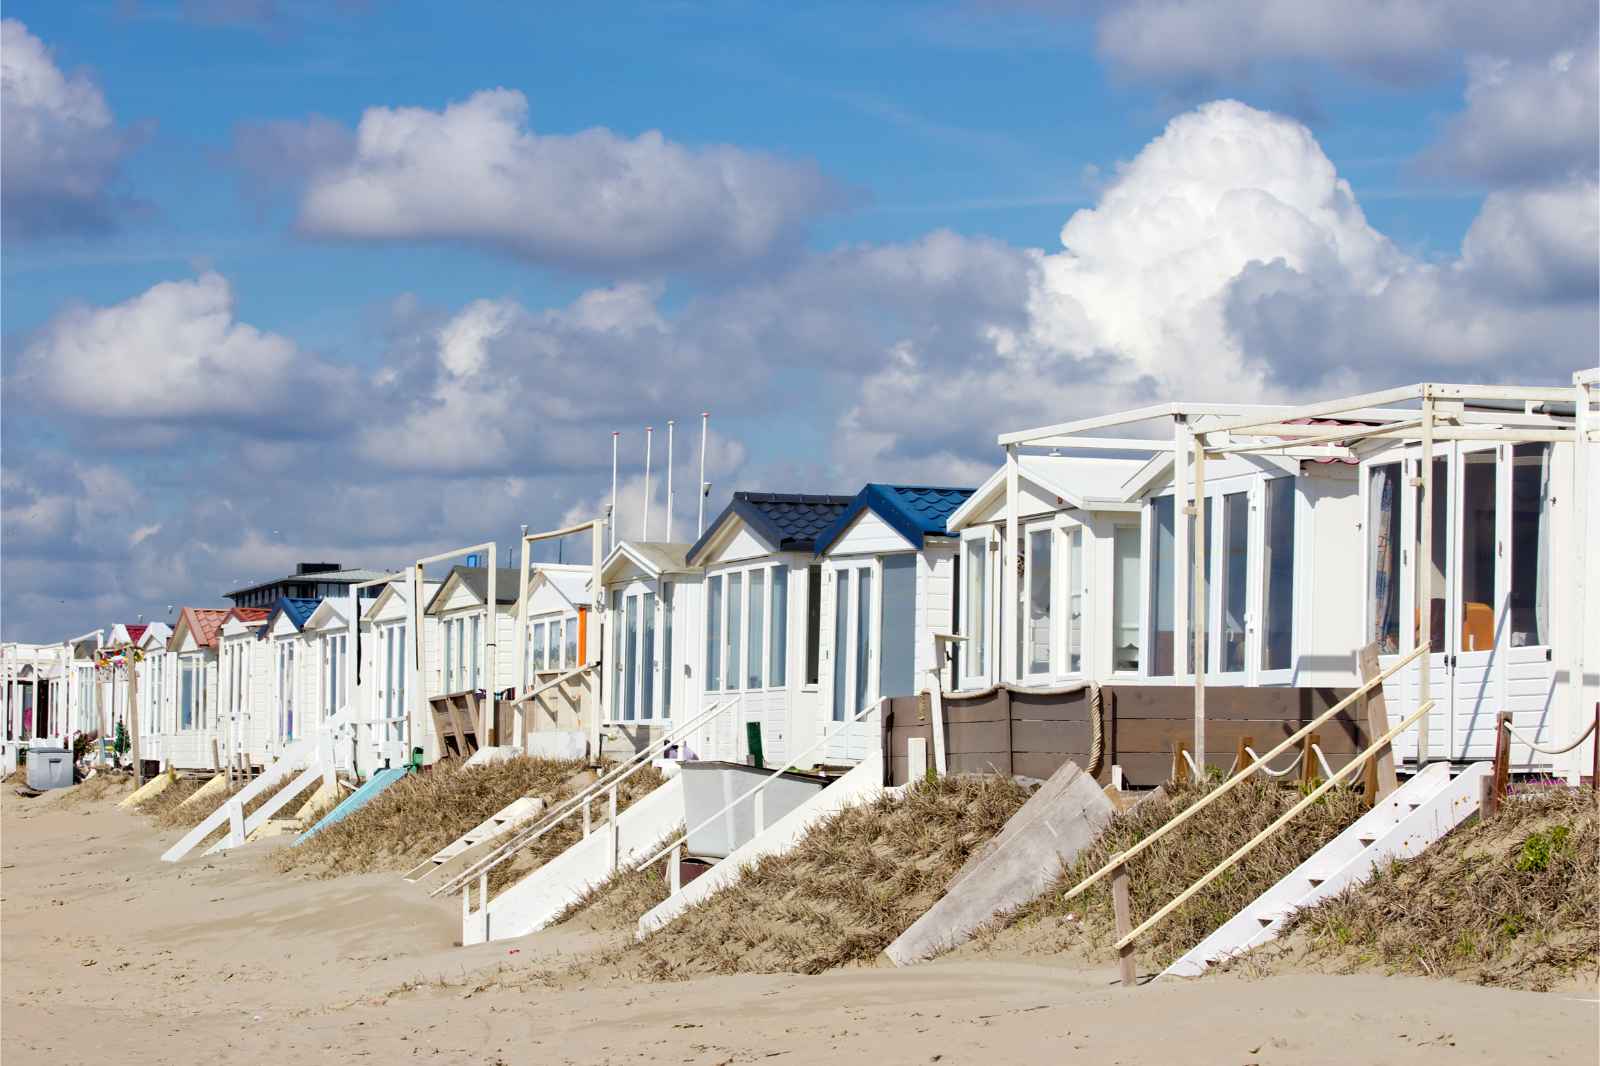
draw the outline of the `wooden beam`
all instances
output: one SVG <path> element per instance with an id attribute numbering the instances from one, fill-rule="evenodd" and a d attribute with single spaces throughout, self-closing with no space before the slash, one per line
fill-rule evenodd
<path id="1" fill-rule="evenodd" d="M 1368 798 L 1373 802 L 1385 798 L 1395 790 L 1397 783 L 1392 746 L 1385 745 L 1368 764 L 1370 789 Z M 1369 738 L 1380 736 L 1388 729 L 1388 714 L 1382 685 L 1377 685 L 1363 698 L 1362 719 L 1365 723 Z M 1363 683 L 1370 682 L 1381 674 L 1377 642 L 1371 642 L 1358 652 L 1358 670 Z"/>
<path id="2" fill-rule="evenodd" d="M 1299 419 L 1348 414 L 1355 409 L 1381 407 L 1394 403 L 1417 399 L 1422 395 L 1425 385 L 1413 385 L 1384 390 L 1295 407 L 1279 407 L 1274 409 L 1275 415 L 1267 417 L 1248 416 L 1209 427 L 1207 431 L 1235 432 L 1283 421 L 1287 418 Z"/>
<path id="3" fill-rule="evenodd" d="M 1118 864 L 1112 871 L 1112 894 L 1117 936 L 1120 941 L 1132 930 L 1130 882 L 1126 865 Z M 1136 950 L 1131 942 L 1118 949 L 1120 982 L 1123 988 L 1135 987 L 1137 979 Z"/>

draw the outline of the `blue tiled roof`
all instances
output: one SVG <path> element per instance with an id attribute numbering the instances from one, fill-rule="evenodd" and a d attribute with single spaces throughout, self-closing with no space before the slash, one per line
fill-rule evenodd
<path id="1" fill-rule="evenodd" d="M 853 500 L 851 496 L 747 492 L 735 492 L 728 506 L 712 523 L 687 553 L 687 562 L 698 566 L 700 555 L 725 522 L 734 516 L 742 519 L 750 528 L 780 551 L 811 552 L 817 535 L 831 525 Z"/>
<path id="2" fill-rule="evenodd" d="M 322 598 L 280 597 L 273 607 L 259 633 L 263 638 L 270 632 L 279 614 L 287 615 L 297 631 L 301 629 L 320 603 Z"/>
<path id="3" fill-rule="evenodd" d="M 973 493 L 975 489 L 920 486 L 902 486 L 868 483 L 830 526 L 815 538 L 815 552 L 820 554 L 828 549 L 863 511 L 871 510 L 920 550 L 927 535 L 947 536 L 947 520 Z"/>

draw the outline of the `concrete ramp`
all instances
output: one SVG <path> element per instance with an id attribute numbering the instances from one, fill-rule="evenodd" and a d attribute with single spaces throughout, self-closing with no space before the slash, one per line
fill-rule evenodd
<path id="1" fill-rule="evenodd" d="M 726 858 L 645 914 L 639 921 L 636 936 L 643 938 L 671 921 L 685 910 L 737 881 L 746 868 L 767 855 L 780 854 L 794 847 L 811 827 L 851 805 L 870 801 L 885 793 L 882 756 L 872 756 L 736 849 Z"/>
<path id="2" fill-rule="evenodd" d="M 1049 886 L 1064 863 L 1070 863 L 1082 849 L 1095 842 L 1117 809 L 1100 787 L 1073 762 L 1067 762 L 1018 810 L 995 837 L 971 855 L 947 888 L 944 896 L 886 949 L 885 955 L 898 966 L 912 965 L 958 946 L 998 915 L 1030 902 Z"/>

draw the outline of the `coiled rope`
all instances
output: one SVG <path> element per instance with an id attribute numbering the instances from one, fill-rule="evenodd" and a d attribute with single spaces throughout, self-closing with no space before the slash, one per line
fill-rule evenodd
<path id="1" fill-rule="evenodd" d="M 1102 692 L 1099 683 L 1091 684 L 1089 704 L 1089 715 L 1091 727 L 1091 737 L 1088 774 L 1092 777 L 1098 773 L 1102 766 L 1104 758 L 1104 730 Z"/>

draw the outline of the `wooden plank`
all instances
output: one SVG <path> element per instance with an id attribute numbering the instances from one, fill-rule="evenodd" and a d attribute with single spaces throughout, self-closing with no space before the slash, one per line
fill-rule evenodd
<path id="1" fill-rule="evenodd" d="M 1010 724 L 1012 753 L 1026 752 L 1031 753 L 1088 752 L 1090 745 L 1090 730 L 1087 722 L 1039 721 L 1014 721 Z"/>
<path id="2" fill-rule="evenodd" d="M 1009 752 L 958 754 L 951 752 L 947 754 L 949 772 L 953 774 L 997 774 L 1009 776 L 1013 773 L 1011 756 Z"/>
<path id="3" fill-rule="evenodd" d="M 1008 719 L 1003 721 L 966 723 L 953 721 L 947 725 L 948 749 L 949 753 L 984 753 L 1001 752 L 1009 754 L 1011 750 L 1011 724 Z"/>
<path id="4" fill-rule="evenodd" d="M 1320 767 L 1316 765 L 1317 754 L 1312 750 L 1314 746 L 1321 748 L 1320 736 L 1316 731 L 1309 733 L 1302 739 L 1300 765 L 1299 782 L 1302 788 L 1313 788 L 1318 779 Z"/>
<path id="5" fill-rule="evenodd" d="M 1088 757 L 1086 752 L 1068 752 L 1056 753 L 1034 752 L 1013 752 L 1011 756 L 1011 771 L 1013 775 L 1043 780 L 1047 780 L 1053 775 L 1068 761 L 1074 762 L 1081 767 L 1087 765 Z M 1108 769 L 1103 775 L 1109 780 Z"/>
<path id="6" fill-rule="evenodd" d="M 1258 752 L 1264 752 L 1288 737 L 1299 728 L 1299 723 L 1267 720 L 1225 720 L 1209 719 L 1207 761 L 1218 760 L 1225 769 L 1243 737 L 1249 736 L 1261 741 L 1255 745 Z M 1127 752 L 1170 752 L 1170 743 L 1176 721 L 1167 719 L 1128 720 L 1118 716 L 1112 750 L 1119 759 Z M 1323 751 L 1331 758 L 1334 753 L 1349 754 L 1361 750 L 1364 732 L 1354 720 L 1341 713 L 1319 727 Z"/>
<path id="7" fill-rule="evenodd" d="M 1033 720 L 1038 721 L 1087 721 L 1089 713 L 1089 702 L 1084 691 L 1067 695 L 1046 696 L 1012 693 L 1010 703 L 1010 715 L 1013 721 Z"/>
<path id="8" fill-rule="evenodd" d="M 1370 803 L 1386 797 L 1396 789 L 1397 782 L 1392 745 L 1384 745 L 1371 761 L 1366 773 L 1373 787 L 1368 792 Z M 1365 705 L 1360 716 L 1366 725 L 1366 736 L 1381 737 L 1388 729 L 1388 714 L 1382 685 L 1378 685 L 1363 701 Z M 1381 673 L 1377 642 L 1372 642 L 1358 651 L 1358 667 L 1363 683 L 1370 681 Z"/>
<path id="9" fill-rule="evenodd" d="M 1353 689 L 1271 687 L 1259 688 L 1208 686 L 1207 722 L 1223 719 L 1271 719 L 1307 721 L 1348 695 Z M 1113 694 L 1117 715 L 1130 719 L 1152 718 L 1192 720 L 1193 708 L 1189 689 L 1183 686 L 1161 685 L 1114 685 L 1103 688 Z"/>
<path id="10" fill-rule="evenodd" d="M 1125 938 L 1132 929 L 1129 875 L 1126 865 L 1119 864 L 1112 871 L 1111 878 L 1114 913 L 1118 940 Z M 1133 988 L 1137 980 L 1137 969 L 1134 945 L 1129 944 L 1119 949 L 1119 970 L 1121 983 L 1124 988 Z"/>
<path id="11" fill-rule="evenodd" d="M 1509 779 L 1510 751 L 1510 734 L 1506 727 L 1511 717 L 1510 712 L 1500 711 L 1496 718 L 1496 738 L 1492 777 L 1493 787 L 1489 795 L 1489 809 L 1484 813 L 1491 817 L 1498 812 L 1507 794 Z"/>

